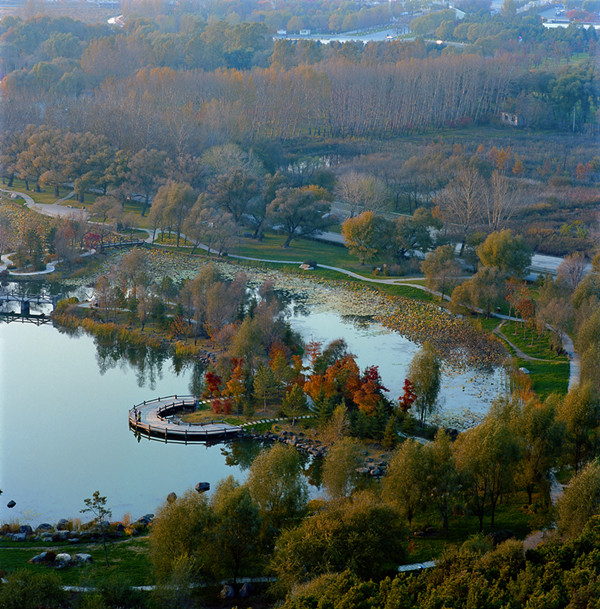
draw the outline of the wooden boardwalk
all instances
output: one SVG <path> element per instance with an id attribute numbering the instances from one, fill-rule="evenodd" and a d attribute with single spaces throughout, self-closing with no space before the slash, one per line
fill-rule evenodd
<path id="1" fill-rule="evenodd" d="M 188 424 L 171 421 L 168 417 L 183 411 L 191 411 L 196 408 L 198 401 L 194 396 L 173 395 L 173 396 L 160 397 L 134 406 L 129 412 L 129 426 L 135 432 L 151 438 L 160 439 L 166 442 L 213 442 L 228 438 L 236 437 L 242 431 L 240 427 L 222 421 L 203 424 Z"/>

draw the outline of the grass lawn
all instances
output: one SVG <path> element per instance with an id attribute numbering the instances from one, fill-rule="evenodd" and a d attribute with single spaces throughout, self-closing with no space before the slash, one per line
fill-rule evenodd
<path id="1" fill-rule="evenodd" d="M 566 355 L 560 355 L 552 348 L 550 340 L 551 336 L 550 331 L 546 330 L 540 337 L 534 330 L 532 342 L 532 331 L 529 329 L 525 331 L 525 337 L 523 334 L 523 324 L 516 322 L 507 322 L 502 326 L 501 330 L 506 337 L 521 350 L 528 355 L 542 359 L 553 360 L 559 362 L 568 362 Z"/>
<path id="2" fill-rule="evenodd" d="M 416 519 L 415 529 L 417 530 L 431 524 L 439 533 L 428 537 L 414 537 L 409 544 L 409 554 L 406 560 L 407 564 L 435 559 L 442 555 L 445 550 L 451 547 L 459 547 L 470 537 L 479 533 L 479 519 L 474 515 L 450 518 L 448 538 L 444 537 L 443 528 L 438 514 L 432 510 Z M 524 539 L 531 531 L 539 528 L 544 525 L 543 518 L 533 516 L 523 509 L 527 502 L 526 493 L 520 493 L 515 496 L 506 499 L 497 506 L 495 517 L 495 526 L 491 528 L 489 510 L 485 511 L 483 535 L 493 531 L 504 530 L 511 531 L 517 539 Z"/>
<path id="3" fill-rule="evenodd" d="M 285 235 L 266 234 L 261 242 L 248 238 L 240 238 L 239 245 L 232 250 L 234 254 L 263 259 L 294 261 L 300 264 L 309 260 L 314 260 L 318 263 L 347 269 L 365 276 L 372 276 L 371 266 L 360 265 L 358 261 L 350 255 L 345 247 L 322 242 L 305 239 L 294 239 L 288 248 L 283 248 Z"/>
<path id="4" fill-rule="evenodd" d="M 433 294 L 412 286 L 399 284 L 393 285 L 375 284 L 377 288 L 378 288 L 385 292 L 395 296 L 399 296 L 413 299 L 418 301 L 435 303 L 439 302 L 439 298 Z"/>
<path id="5" fill-rule="evenodd" d="M 51 568 L 45 565 L 31 564 L 27 561 L 44 551 L 52 550 L 57 553 L 66 552 L 72 556 L 77 553 L 92 554 L 93 563 L 57 571 L 64 585 L 92 585 L 95 580 L 103 579 L 111 575 L 118 575 L 133 585 L 149 585 L 154 583 L 151 573 L 151 566 L 148 553 L 149 545 L 148 537 L 143 536 L 120 541 L 108 542 L 109 568 L 105 564 L 102 543 L 84 543 L 80 544 L 31 542 L 17 543 L 8 541 L 0 543 L 0 566 L 9 573 L 23 568 L 38 573 L 47 572 Z"/>

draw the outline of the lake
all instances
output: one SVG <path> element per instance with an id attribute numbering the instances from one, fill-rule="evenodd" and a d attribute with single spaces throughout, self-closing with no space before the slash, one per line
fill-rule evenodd
<path id="1" fill-rule="evenodd" d="M 84 500 L 98 490 L 107 497 L 115 519 L 129 513 L 133 519 L 155 511 L 171 491 L 180 494 L 200 481 L 208 481 L 213 489 L 219 480 L 231 474 L 240 480 L 245 479 L 248 463 L 261 447 L 252 442 L 207 446 L 199 444 L 184 445 L 139 439 L 128 429 L 127 413 L 134 404 L 163 395 L 190 393 L 191 367 L 176 373 L 170 360 L 145 360 L 134 367 L 124 358 L 116 360 L 99 354 L 93 338 L 84 334 L 73 336 L 60 332 L 49 324 L 41 326 L 14 322 L 0 324 L 0 487 L 3 491 L 0 521 L 16 520 L 33 524 L 78 516 Z M 360 318 L 343 318 L 330 310 L 292 316 L 292 325 L 307 341 L 313 339 L 325 343 L 342 336 L 356 355 L 359 366 L 378 365 L 391 399 L 396 399 L 401 392 L 408 364 L 418 347 L 400 335 Z M 442 418 L 459 416 L 471 420 L 471 411 L 482 415 L 502 387 L 501 372 L 455 374 L 445 368 L 442 386 Z M 5 505 L 12 499 L 18 504 L 10 511 Z"/>

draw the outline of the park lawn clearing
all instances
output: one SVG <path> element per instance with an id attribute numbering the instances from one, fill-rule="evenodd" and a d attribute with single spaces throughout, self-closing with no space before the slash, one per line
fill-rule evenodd
<path id="1" fill-rule="evenodd" d="M 29 542 L 16 543 L 4 542 L 0 545 L 0 566 L 9 573 L 23 569 L 37 573 L 56 572 L 64 585 L 81 586 L 93 585 L 93 581 L 103 579 L 111 575 L 118 575 L 132 585 L 153 585 L 152 571 L 149 556 L 149 538 L 145 536 L 118 541 L 108 541 L 107 546 L 110 567 L 105 566 L 102 543 L 86 543 L 76 544 Z M 79 553 L 91 554 L 93 562 L 89 564 L 57 570 L 48 565 L 28 563 L 30 559 L 44 551 L 51 550 L 59 553 L 64 552 L 73 555 Z"/>
<path id="2" fill-rule="evenodd" d="M 261 242 L 250 238 L 241 238 L 238 247 L 233 248 L 232 253 L 253 258 L 274 260 L 297 261 L 299 265 L 312 259 L 318 263 L 342 268 L 369 277 L 373 275 L 369 266 L 362 265 L 348 253 L 347 249 L 343 246 L 331 244 L 323 241 L 295 238 L 288 248 L 283 248 L 286 236 L 270 234 L 266 234 Z"/>
<path id="3" fill-rule="evenodd" d="M 560 362 L 564 362 L 568 361 L 566 356 L 558 354 L 551 346 L 550 337 L 550 330 L 546 330 L 539 336 L 536 330 L 527 329 L 523 336 L 523 323 L 511 321 L 503 324 L 501 330 L 505 336 L 523 352 L 532 357 Z"/>

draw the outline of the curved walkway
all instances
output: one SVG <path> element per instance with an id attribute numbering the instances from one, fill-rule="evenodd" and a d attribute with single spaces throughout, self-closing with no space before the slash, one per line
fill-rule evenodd
<path id="1" fill-rule="evenodd" d="M 132 429 L 147 436 L 162 439 L 166 441 L 193 442 L 205 442 L 238 435 L 241 427 L 224 422 L 217 422 L 202 424 L 187 424 L 169 420 L 167 417 L 186 409 L 192 409 L 200 402 L 193 396 L 175 396 L 159 397 L 153 400 L 146 401 L 133 407 L 129 412 L 129 424 Z M 199 403 L 210 403 L 209 399 Z"/>

